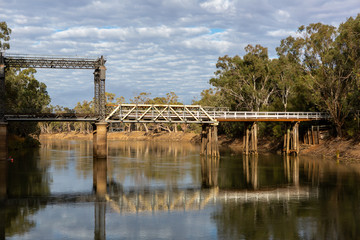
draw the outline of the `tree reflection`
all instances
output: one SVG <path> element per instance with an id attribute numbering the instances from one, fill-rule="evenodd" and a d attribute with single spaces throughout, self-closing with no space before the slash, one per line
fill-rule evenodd
<path id="1" fill-rule="evenodd" d="M 108 146 L 108 157 L 109 161 L 108 170 L 109 179 L 113 179 L 118 182 L 124 182 L 126 177 L 131 179 L 133 185 L 145 187 L 150 185 L 154 182 L 163 182 L 169 186 L 178 185 L 179 182 L 184 180 L 184 176 L 190 175 L 194 182 L 198 182 L 201 176 L 195 167 L 199 158 L 198 147 L 191 144 L 159 142 L 141 142 L 109 141 Z"/>
<path id="2" fill-rule="evenodd" d="M 220 209 L 215 212 L 212 217 L 216 224 L 218 229 L 218 237 L 222 239 L 355 239 L 359 236 L 360 231 L 356 224 L 360 221 L 360 188 L 358 184 L 360 181 L 360 170 L 356 168 L 351 168 L 341 165 L 337 165 L 329 160 L 323 161 L 319 159 L 299 158 L 283 158 L 283 169 L 286 181 L 297 187 L 309 187 L 318 190 L 318 198 L 291 200 L 291 199 L 274 202 L 263 202 L 263 201 L 231 203 L 222 204 Z M 245 179 L 251 181 L 251 175 L 251 164 L 245 157 L 244 162 L 244 173 Z M 258 174 L 267 172 L 262 170 L 262 162 L 259 162 L 259 169 Z M 259 180 L 263 177 L 259 175 Z"/>
<path id="3" fill-rule="evenodd" d="M 8 177 L 1 177 L 1 186 L 2 192 L 1 198 L 4 200 L 0 207 L 1 229 L 3 227 L 8 237 L 18 234 L 23 234 L 28 231 L 36 225 L 30 216 L 34 214 L 46 204 L 45 198 L 40 204 L 40 201 L 29 201 L 27 198 L 34 196 L 47 196 L 50 194 L 49 179 L 45 169 L 39 167 L 39 162 L 37 157 L 38 153 L 34 153 L 34 151 L 25 151 L 13 155 L 15 160 L 11 165 L 8 161 L 7 165 L 2 162 L 0 168 L 1 172 L 0 174 Z M 27 199 L 23 203 L 22 199 Z"/>

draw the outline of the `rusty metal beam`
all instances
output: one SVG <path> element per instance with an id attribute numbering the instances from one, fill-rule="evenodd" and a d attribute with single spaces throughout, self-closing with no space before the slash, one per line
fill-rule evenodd
<path id="1" fill-rule="evenodd" d="M 41 68 L 64 69 L 95 69 L 101 66 L 101 62 L 100 58 L 94 59 L 90 58 L 72 57 L 51 56 L 15 55 L 6 55 L 4 57 L 5 61 L 5 65 L 8 67 L 31 68 Z"/>

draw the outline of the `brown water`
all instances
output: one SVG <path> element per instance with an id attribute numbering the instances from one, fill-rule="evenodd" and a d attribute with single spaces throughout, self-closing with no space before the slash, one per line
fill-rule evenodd
<path id="1" fill-rule="evenodd" d="M 93 160 L 92 155 L 92 143 L 88 141 L 58 140 L 43 141 L 41 149 L 11 153 L 14 161 L 0 161 L 0 239 L 75 239 L 360 239 L 360 166 L 347 167 L 327 159 L 311 158 L 286 158 L 276 155 L 263 155 L 247 158 L 229 151 L 221 151 L 221 159 L 208 159 L 200 158 L 198 146 L 189 144 L 109 141 L 108 160 Z"/>

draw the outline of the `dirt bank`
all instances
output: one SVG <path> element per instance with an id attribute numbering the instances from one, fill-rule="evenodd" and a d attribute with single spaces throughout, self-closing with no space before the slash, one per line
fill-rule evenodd
<path id="1" fill-rule="evenodd" d="M 319 145 L 302 145 L 301 151 L 301 155 L 305 155 L 320 156 L 328 158 L 338 159 L 340 162 L 351 163 L 360 163 L 360 140 L 350 140 L 342 139 L 336 138 L 338 139 L 333 139 L 325 141 L 321 141 Z"/>
<path id="2" fill-rule="evenodd" d="M 312 145 L 302 144 L 300 152 L 301 155 L 307 155 L 318 156 L 336 159 L 343 162 L 350 163 L 360 163 L 360 140 L 331 139 L 326 141 L 321 141 L 319 145 Z M 197 144 L 200 144 L 200 135 L 193 133 L 185 133 L 181 132 L 173 133 L 149 133 L 138 131 L 132 132 L 122 132 L 108 133 L 108 140 L 138 141 L 174 142 L 189 142 Z M 92 134 L 83 134 L 73 132 L 69 133 L 47 134 L 40 135 L 40 139 L 77 139 L 92 140 Z M 243 147 L 242 139 L 230 139 L 225 136 L 219 136 L 219 144 L 223 147 L 228 147 L 237 152 L 241 152 Z M 278 150 L 281 148 L 280 143 L 275 143 L 261 138 L 258 143 L 258 149 L 259 153 L 279 152 Z"/>
<path id="3" fill-rule="evenodd" d="M 144 141 L 153 141 L 166 142 L 170 141 L 175 142 L 192 142 L 194 138 L 197 134 L 193 133 L 186 133 L 182 132 L 172 133 L 148 133 L 140 131 L 134 131 L 132 132 L 112 132 L 108 133 L 108 140 Z M 92 140 L 92 134 L 82 134 L 74 132 L 68 133 L 43 134 L 40 135 L 40 139 L 62 139 L 83 140 Z"/>

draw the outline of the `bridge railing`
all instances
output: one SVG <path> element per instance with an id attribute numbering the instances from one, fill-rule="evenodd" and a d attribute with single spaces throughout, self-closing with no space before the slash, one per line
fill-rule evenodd
<path id="1" fill-rule="evenodd" d="M 237 111 L 213 111 L 208 113 L 209 115 L 218 120 L 244 120 L 249 119 L 249 120 L 253 119 L 264 120 L 284 120 L 288 119 L 290 120 L 294 119 L 303 120 L 321 120 L 330 118 L 329 114 L 321 112 L 257 112 Z"/>

